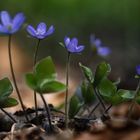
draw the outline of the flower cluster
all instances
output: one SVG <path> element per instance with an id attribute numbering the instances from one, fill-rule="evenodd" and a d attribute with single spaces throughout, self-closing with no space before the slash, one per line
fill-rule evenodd
<path id="1" fill-rule="evenodd" d="M 102 57 L 108 56 L 111 52 L 110 48 L 102 45 L 102 43 L 100 39 L 96 38 L 95 39 L 95 35 L 91 35 L 90 38 L 90 42 L 91 46 L 95 48 L 97 52 L 97 54 L 100 56 L 104 56 Z"/>
<path id="2" fill-rule="evenodd" d="M 12 19 L 11 18 L 11 17 L 7 11 L 2 11 L 0 14 L 0 16 L 2 24 L 0 24 L 0 33 L 3 34 L 9 35 L 13 34 L 18 31 L 23 24 L 25 20 L 24 14 L 22 13 L 15 14 L 17 15 Z M 33 26 L 29 25 L 27 27 L 27 31 L 31 36 L 40 40 L 44 39 L 48 36 L 54 33 L 54 27 L 52 24 L 47 30 L 47 26 L 44 22 L 40 22 L 37 26 L 36 30 Z M 78 39 L 76 38 L 72 38 L 71 41 L 69 37 L 65 37 L 64 41 L 65 45 L 66 48 L 68 52 L 73 53 L 79 53 L 83 51 L 84 50 L 84 46 L 83 45 L 79 45 L 78 47 Z"/>

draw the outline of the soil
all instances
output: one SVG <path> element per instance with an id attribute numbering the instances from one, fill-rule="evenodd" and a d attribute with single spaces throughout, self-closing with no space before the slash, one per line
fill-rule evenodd
<path id="1" fill-rule="evenodd" d="M 50 108 L 52 116 L 53 131 L 50 132 L 47 118 L 45 112 L 43 108 L 38 108 L 39 115 L 37 119 L 35 116 L 35 110 L 31 108 L 26 109 L 27 114 L 30 118 L 30 122 L 25 124 L 25 120 L 23 111 L 17 111 L 13 114 L 11 114 L 17 121 L 18 119 L 18 123 L 13 123 L 13 121 L 7 116 L 3 114 L 0 114 L 0 140 L 55 140 L 140 140 L 140 108 L 137 104 L 134 108 L 130 119 L 128 120 L 127 116 L 128 110 L 128 104 L 123 104 L 123 105 L 115 107 L 113 107 L 109 114 L 105 114 L 99 118 L 76 117 L 72 120 L 70 121 L 69 126 L 70 129 L 66 130 L 65 129 L 64 113 L 60 111 L 55 110 L 51 104 Z"/>

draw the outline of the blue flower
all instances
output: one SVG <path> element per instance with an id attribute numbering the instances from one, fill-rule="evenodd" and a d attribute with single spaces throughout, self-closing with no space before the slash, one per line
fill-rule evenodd
<path id="1" fill-rule="evenodd" d="M 140 74 L 140 65 L 137 65 L 136 67 L 136 71 L 139 76 Z"/>
<path id="2" fill-rule="evenodd" d="M 83 51 L 85 47 L 86 46 L 80 45 L 78 47 L 78 39 L 76 38 L 72 38 L 71 41 L 69 37 L 65 37 L 64 40 L 65 46 L 68 52 L 73 53 L 79 53 Z"/>
<path id="3" fill-rule="evenodd" d="M 0 14 L 1 21 L 0 28 L 0 33 L 9 35 L 14 33 L 18 31 L 22 25 L 25 19 L 24 15 L 22 14 L 24 13 L 20 13 L 16 14 L 14 18 L 12 20 L 8 12 L 6 11 L 2 11 Z"/>
<path id="4" fill-rule="evenodd" d="M 111 50 L 107 47 L 101 47 L 97 48 L 97 51 L 98 55 L 102 56 L 106 56 L 110 54 L 111 52 Z"/>
<path id="5" fill-rule="evenodd" d="M 96 38 L 95 39 L 95 35 L 91 35 L 90 38 L 90 43 L 91 45 L 96 47 L 97 48 L 101 46 L 101 44 L 102 44 L 100 39 Z"/>
<path id="6" fill-rule="evenodd" d="M 108 47 L 103 46 L 101 40 L 97 38 L 95 38 L 95 35 L 91 35 L 90 38 L 90 42 L 91 46 L 95 48 L 97 52 L 97 54 L 104 57 L 109 55 L 111 52 L 110 48 Z"/>
<path id="7" fill-rule="evenodd" d="M 40 22 L 42 23 L 39 23 L 36 29 L 30 25 L 27 26 L 27 30 L 29 34 L 33 37 L 37 38 L 38 39 L 43 39 L 50 35 L 54 32 L 54 27 L 52 26 L 49 27 L 47 31 L 47 27 L 46 24 L 44 22 Z"/>

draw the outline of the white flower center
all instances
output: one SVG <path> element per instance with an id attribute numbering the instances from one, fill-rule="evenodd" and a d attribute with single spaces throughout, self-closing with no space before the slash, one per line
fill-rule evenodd
<path id="1" fill-rule="evenodd" d="M 37 35 L 44 35 L 46 31 L 42 29 L 38 29 L 36 32 Z"/>

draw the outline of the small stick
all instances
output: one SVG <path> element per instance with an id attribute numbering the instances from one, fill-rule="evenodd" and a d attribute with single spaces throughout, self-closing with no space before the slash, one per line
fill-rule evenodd
<path id="1" fill-rule="evenodd" d="M 45 107 L 48 118 L 49 126 L 50 126 L 50 130 L 53 130 L 53 127 L 51 121 L 51 116 L 49 107 L 45 100 L 44 96 L 43 96 L 41 92 L 40 95 Z"/>
<path id="2" fill-rule="evenodd" d="M 130 106 L 129 105 L 128 114 L 128 119 L 130 119 L 132 111 L 133 111 L 134 106 L 136 97 L 137 97 L 137 94 L 140 88 L 140 79 L 138 85 L 134 94 L 134 97 Z"/>
<path id="3" fill-rule="evenodd" d="M 6 111 L 2 108 L 0 108 L 11 120 L 15 123 L 17 123 L 17 121 Z"/>
<path id="4" fill-rule="evenodd" d="M 100 102 L 98 102 L 89 114 L 88 117 L 89 119 L 93 113 L 97 108 L 100 104 Z"/>
<path id="5" fill-rule="evenodd" d="M 95 87 L 94 90 L 95 94 L 100 102 L 103 109 L 106 110 L 106 108 L 103 102 L 101 96 L 100 98 L 99 90 L 98 93 Z"/>

